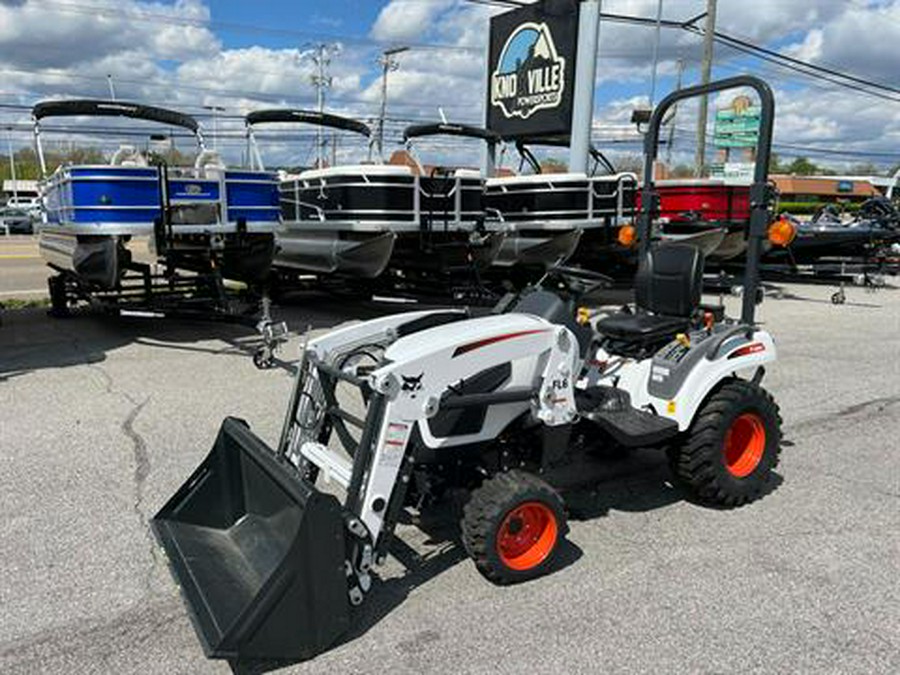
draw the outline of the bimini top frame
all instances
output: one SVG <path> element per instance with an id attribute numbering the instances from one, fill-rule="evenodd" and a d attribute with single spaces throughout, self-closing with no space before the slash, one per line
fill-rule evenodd
<path id="1" fill-rule="evenodd" d="M 541 173 L 540 163 L 531 151 L 530 146 L 540 146 L 569 148 L 571 139 L 567 136 L 546 136 L 533 138 L 521 138 L 516 140 L 515 147 L 521 157 L 532 169 L 537 174 Z M 612 176 L 618 172 L 612 162 L 592 144 L 589 148 L 589 153 L 594 162 L 593 169 L 589 175 L 596 175 L 597 167 L 602 166 L 605 171 Z"/>
<path id="2" fill-rule="evenodd" d="M 480 139 L 492 144 L 500 142 L 500 136 L 489 130 L 474 126 L 445 123 L 428 123 L 424 124 L 412 125 L 403 130 L 403 141 L 407 143 L 414 138 L 429 136 L 444 135 L 456 136 Z"/>
<path id="3" fill-rule="evenodd" d="M 403 143 L 418 166 L 420 173 L 424 171 L 421 163 L 413 151 L 413 139 L 434 136 L 452 136 L 475 139 L 485 141 L 489 157 L 493 158 L 496 147 L 503 139 L 496 133 L 484 128 L 466 125 L 441 122 L 439 123 L 427 123 L 408 126 L 403 133 Z M 488 164 L 493 167 L 493 160 Z"/>
<path id="4" fill-rule="evenodd" d="M 146 120 L 187 129 L 193 133 L 201 150 L 206 149 L 199 123 L 194 117 L 180 112 L 164 108 L 128 102 L 97 99 L 72 99 L 70 100 L 46 101 L 37 103 L 32 110 L 36 143 L 42 174 L 46 176 L 47 172 L 40 136 L 40 120 L 49 117 L 80 116 L 94 116 L 123 117 Z"/>
<path id="5" fill-rule="evenodd" d="M 743 75 L 682 89 L 674 92 L 665 97 L 653 111 L 644 140 L 644 176 L 637 233 L 640 255 L 645 255 L 650 246 L 651 225 L 659 204 L 659 196 L 655 187 L 654 166 L 658 153 L 660 129 L 667 112 L 679 101 L 730 89 L 744 87 L 753 88 L 759 97 L 761 109 L 760 124 L 756 149 L 756 161 L 753 180 L 750 190 L 750 210 L 749 239 L 746 257 L 741 322 L 750 325 L 754 323 L 755 308 L 759 283 L 759 260 L 762 250 L 762 240 L 767 234 L 769 205 L 773 196 L 768 181 L 768 169 L 771 152 L 772 133 L 774 117 L 774 95 L 768 84 L 755 76 Z"/>
<path id="6" fill-rule="evenodd" d="M 265 170 L 264 164 L 253 133 L 253 125 L 269 123 L 300 123 L 354 132 L 364 136 L 369 139 L 369 146 L 372 147 L 372 133 L 369 126 L 358 120 L 334 114 L 322 112 L 297 109 L 266 109 L 248 113 L 245 118 L 246 129 L 251 169 Z"/>

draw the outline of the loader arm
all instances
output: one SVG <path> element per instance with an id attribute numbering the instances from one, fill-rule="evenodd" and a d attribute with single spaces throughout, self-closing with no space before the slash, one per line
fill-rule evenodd
<path id="1" fill-rule="evenodd" d="M 422 443 L 452 453 L 454 446 L 495 438 L 509 422 L 528 412 L 549 427 L 571 423 L 576 415 L 573 384 L 578 374 L 579 360 L 577 340 L 570 330 L 530 315 L 512 314 L 472 319 L 461 325 L 444 324 L 395 341 L 385 353 L 385 365 L 362 379 L 315 360 L 312 367 L 325 382 L 337 378 L 371 392 L 365 420 L 354 420 L 363 430 L 356 448 L 350 448 L 352 464 L 321 440 L 308 440 L 298 445 L 301 461 L 310 462 L 348 489 L 345 509 L 364 523 L 378 555 L 384 555 L 394 523 L 394 515 L 401 509 L 410 473 L 415 462 L 415 449 L 410 442 L 416 429 Z M 488 406 L 496 409 L 479 432 L 450 439 L 435 439 L 428 431 L 427 421 L 443 410 L 463 408 L 467 406 Z M 455 385 L 502 363 L 512 363 L 512 375 L 502 387 L 488 394 L 453 395 Z M 347 417 L 347 411 L 328 410 L 328 414 Z"/>

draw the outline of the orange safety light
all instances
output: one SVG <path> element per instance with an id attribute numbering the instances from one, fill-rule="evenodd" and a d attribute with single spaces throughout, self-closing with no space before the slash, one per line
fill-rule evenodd
<path id="1" fill-rule="evenodd" d="M 797 233 L 797 229 L 795 225 L 786 218 L 782 217 L 770 224 L 768 231 L 768 239 L 773 245 L 781 247 L 787 247 L 792 243 Z"/>
<path id="2" fill-rule="evenodd" d="M 619 244 L 627 248 L 631 247 L 635 244 L 637 237 L 636 228 L 631 224 L 626 224 L 619 228 L 617 236 L 617 240 Z"/>

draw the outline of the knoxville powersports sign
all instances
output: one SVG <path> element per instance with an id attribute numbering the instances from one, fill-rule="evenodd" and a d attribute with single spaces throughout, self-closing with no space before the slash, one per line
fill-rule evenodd
<path id="1" fill-rule="evenodd" d="M 578 0 L 546 0 L 496 16 L 491 20 L 488 97 L 488 128 L 507 138 L 530 136 L 569 134 L 571 124 L 579 4 Z"/>

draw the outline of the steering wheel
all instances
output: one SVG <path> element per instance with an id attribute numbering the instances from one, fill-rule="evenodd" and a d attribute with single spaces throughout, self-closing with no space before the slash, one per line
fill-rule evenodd
<path id="1" fill-rule="evenodd" d="M 860 207 L 859 212 L 861 216 L 874 219 L 887 218 L 891 217 L 896 212 L 890 201 L 883 197 L 874 197 L 866 200 Z"/>
<path id="2" fill-rule="evenodd" d="M 547 270 L 547 277 L 558 277 L 563 283 L 568 291 L 578 296 L 584 296 L 600 288 L 608 288 L 616 282 L 611 277 L 595 271 L 579 267 L 557 265 Z"/>
<path id="3" fill-rule="evenodd" d="M 829 203 L 818 208 L 815 212 L 812 218 L 812 222 L 817 222 L 824 217 L 831 219 L 840 219 L 840 211 L 836 205 Z"/>

